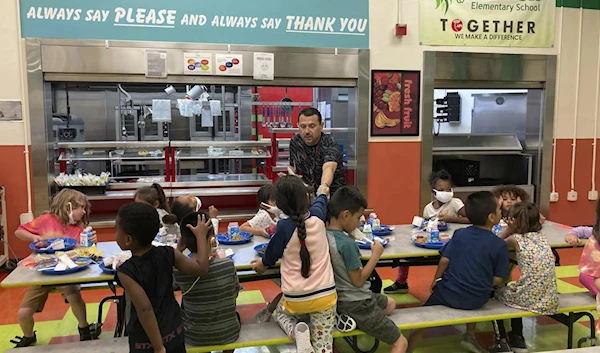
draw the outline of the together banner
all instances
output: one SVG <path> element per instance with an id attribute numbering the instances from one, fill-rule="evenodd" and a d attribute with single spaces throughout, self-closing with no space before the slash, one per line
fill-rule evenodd
<path id="1" fill-rule="evenodd" d="M 524 47 L 550 47 L 554 45 L 556 0 L 420 0 L 420 41 L 422 45 L 473 46 Z"/>

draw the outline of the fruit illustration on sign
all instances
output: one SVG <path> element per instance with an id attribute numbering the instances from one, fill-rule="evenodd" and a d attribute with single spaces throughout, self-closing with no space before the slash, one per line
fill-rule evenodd
<path id="1" fill-rule="evenodd" d="M 204 60 L 201 60 L 201 64 L 204 65 L 208 65 L 209 63 L 210 62 L 206 59 L 202 59 Z"/>
<path id="2" fill-rule="evenodd" d="M 226 61 L 225 66 L 229 68 L 233 67 L 233 63 L 231 62 L 227 62 Z"/>
<path id="3" fill-rule="evenodd" d="M 240 60 L 239 62 L 239 59 L 235 58 L 233 58 L 231 62 L 235 65 L 239 64 Z"/>
<path id="4" fill-rule="evenodd" d="M 398 126 L 401 122 L 400 115 L 401 106 L 400 105 L 402 93 L 401 94 L 400 74 L 387 72 L 387 73 L 374 73 L 373 94 L 373 106 L 374 126 L 380 129 L 393 128 Z"/>
<path id="5" fill-rule="evenodd" d="M 188 59 L 187 62 L 189 65 L 193 65 L 195 64 L 195 60 L 193 59 Z"/>
<path id="6" fill-rule="evenodd" d="M 223 72 L 227 70 L 227 67 L 224 65 L 220 65 L 219 68 L 219 70 Z"/>

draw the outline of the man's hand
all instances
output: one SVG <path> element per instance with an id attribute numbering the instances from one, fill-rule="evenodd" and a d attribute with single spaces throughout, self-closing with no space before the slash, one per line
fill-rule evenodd
<path id="1" fill-rule="evenodd" d="M 196 237 L 200 243 L 205 240 L 207 236 L 209 231 L 213 228 L 211 220 L 207 220 L 204 214 L 200 215 L 198 215 L 198 222 L 196 227 L 193 227 L 193 226 L 189 224 L 187 225 L 188 229 L 190 229 Z"/>
<path id="2" fill-rule="evenodd" d="M 573 234 L 567 234 L 565 241 L 574 247 L 579 245 L 580 243 L 580 241 L 578 237 Z"/>
<path id="3" fill-rule="evenodd" d="M 330 190 L 329 186 L 325 184 L 321 184 L 318 189 L 317 191 L 317 195 L 319 195 L 323 194 L 329 198 L 330 196 Z"/>
<path id="4" fill-rule="evenodd" d="M 268 267 L 264 265 L 261 258 L 253 260 L 251 262 L 252 266 L 253 265 L 252 269 L 256 272 L 260 274 L 264 273 L 268 268 Z"/>
<path id="5" fill-rule="evenodd" d="M 384 250 L 383 245 L 378 241 L 374 241 L 372 245 L 371 243 L 372 256 L 376 257 L 380 257 L 383 254 Z"/>

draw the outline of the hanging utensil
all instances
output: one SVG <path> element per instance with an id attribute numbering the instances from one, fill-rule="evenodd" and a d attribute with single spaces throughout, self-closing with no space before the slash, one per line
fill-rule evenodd
<path id="1" fill-rule="evenodd" d="M 286 114 L 286 120 L 285 127 L 289 128 L 293 127 L 292 121 L 293 107 L 290 103 L 294 102 L 289 98 L 288 93 L 288 89 L 289 88 L 285 87 L 285 95 L 281 102 L 286 103 L 288 103 L 284 105 L 284 110 Z M 289 116 L 289 121 L 287 121 L 287 116 Z"/>
<path id="2" fill-rule="evenodd" d="M 262 127 L 267 127 L 268 125 L 266 110 L 267 108 L 264 106 L 262 106 Z"/>
<path id="3" fill-rule="evenodd" d="M 280 118 L 279 125 L 280 128 L 284 128 L 288 125 L 287 124 L 284 117 L 285 111 L 283 106 L 279 106 L 279 114 Z"/>
<path id="4" fill-rule="evenodd" d="M 289 105 L 288 108 L 288 117 L 286 127 L 289 128 L 293 128 L 292 118 L 293 114 L 293 106 Z"/>

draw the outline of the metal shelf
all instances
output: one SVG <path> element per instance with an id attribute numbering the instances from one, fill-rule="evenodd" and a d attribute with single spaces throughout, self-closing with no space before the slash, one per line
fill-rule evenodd
<path id="1" fill-rule="evenodd" d="M 73 149 L 82 148 L 86 149 L 105 148 L 113 149 L 126 148 L 164 148 L 169 146 L 169 141 L 92 141 L 90 142 L 66 142 L 56 143 L 56 148 L 69 148 Z"/>
<path id="2" fill-rule="evenodd" d="M 482 154 L 486 155 L 493 154 L 497 155 L 516 154 L 522 154 L 523 148 L 516 134 L 449 134 L 447 135 L 439 135 L 434 137 L 432 151 L 434 155 L 453 155 L 458 154 L 469 155 Z"/>
<path id="3" fill-rule="evenodd" d="M 171 141 L 171 147 L 181 148 L 181 147 L 185 148 L 186 147 L 190 148 L 197 147 L 201 148 L 216 147 L 267 147 L 271 146 L 271 140 L 266 139 L 259 141 Z"/>
<path id="4" fill-rule="evenodd" d="M 298 132 L 298 128 L 273 128 L 269 129 L 269 134 L 286 133 L 296 133 Z M 324 134 L 325 133 L 334 133 L 351 132 L 355 132 L 357 128 L 327 128 L 323 129 Z"/>
<path id="5" fill-rule="evenodd" d="M 226 153 L 222 155 L 218 156 L 212 156 L 207 153 L 200 153 L 182 152 L 178 152 L 176 158 L 180 160 L 226 160 L 249 159 L 264 159 L 271 158 L 270 152 L 266 152 L 262 154 L 254 154 L 246 152 L 241 155 L 230 155 Z"/>
<path id="6" fill-rule="evenodd" d="M 190 175 L 178 176 L 178 181 L 174 182 L 161 182 L 159 183 L 165 190 L 166 195 L 168 196 L 171 188 L 194 188 L 236 186 L 260 186 L 273 183 L 263 174 L 201 174 L 197 175 Z M 149 183 L 142 183 L 137 182 L 133 183 L 112 183 L 107 186 L 107 191 L 130 190 L 134 190 L 144 186 L 152 185 Z"/>
<path id="7" fill-rule="evenodd" d="M 199 197 L 235 196 L 240 195 L 253 195 L 257 193 L 259 189 L 259 187 L 248 186 L 250 187 L 234 187 L 212 188 L 189 188 L 165 190 L 166 197 L 173 197 L 184 196 L 192 194 Z M 133 199 L 135 195 L 136 190 L 124 190 L 120 191 L 108 191 L 103 195 L 89 195 L 88 199 L 92 201 L 97 200 Z"/>
<path id="8" fill-rule="evenodd" d="M 311 107 L 316 103 L 314 102 L 280 102 L 282 101 L 270 102 L 257 101 L 255 102 L 251 102 L 250 105 L 255 106 L 285 106 L 311 106 Z"/>

